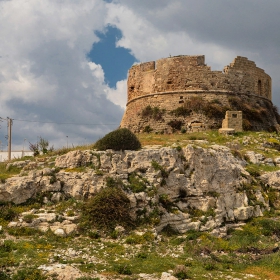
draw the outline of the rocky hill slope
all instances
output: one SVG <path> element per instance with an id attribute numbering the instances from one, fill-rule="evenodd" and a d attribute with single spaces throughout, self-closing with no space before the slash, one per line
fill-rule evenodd
<path id="1" fill-rule="evenodd" d="M 250 136 L 241 137 L 229 136 L 223 145 L 212 143 L 206 139 L 180 142 L 167 147 L 159 146 L 148 146 L 138 151 L 117 151 L 74 150 L 62 155 L 12 162 L 7 165 L 6 169 L 18 168 L 19 174 L 7 179 L 0 184 L 0 199 L 2 206 L 1 230 L 3 239 L 0 249 L 0 265 L 3 269 L 3 279 L 10 279 L 23 267 L 33 267 L 32 273 L 38 273 L 37 277 L 52 279 L 183 279 L 202 279 L 211 269 L 200 275 L 190 269 L 186 263 L 195 263 L 194 259 L 186 261 L 189 257 L 185 246 L 191 246 L 192 241 L 188 243 L 187 239 L 195 235 L 190 240 L 200 240 L 200 245 L 205 242 L 202 237 L 229 240 L 232 232 L 237 232 L 254 218 L 277 212 L 279 201 L 280 173 L 278 151 L 278 139 L 276 134 L 258 134 L 258 138 Z M 89 201 L 105 190 L 115 188 L 128 199 L 128 215 L 133 227 L 128 228 L 120 222 L 114 224 L 114 228 L 105 230 L 94 224 L 89 227 L 90 220 L 84 218 L 85 201 Z M 33 266 L 28 260 L 10 260 L 16 251 L 20 251 L 18 242 L 14 241 L 15 235 L 29 243 L 33 235 L 37 237 L 33 250 L 41 251 L 45 256 Z M 154 268 L 146 268 L 143 264 L 136 268 L 128 261 L 137 257 L 140 261 L 142 252 L 144 261 L 155 250 L 157 254 L 153 261 L 160 257 L 164 259 L 169 254 L 174 255 L 171 265 L 163 265 L 162 269 Z M 262 240 L 265 246 L 255 248 L 260 255 L 277 254 L 280 234 L 276 224 L 269 240 Z M 233 248 L 216 251 L 209 244 L 199 252 L 200 256 L 208 256 L 202 261 L 214 266 L 215 258 L 221 258 L 221 253 L 235 252 Z M 170 247 L 166 242 L 171 234 L 179 235 L 183 241 Z M 233 275 L 240 272 L 229 270 L 219 276 L 219 271 L 213 268 L 216 279 L 224 279 L 225 275 Z M 109 246 L 117 247 L 123 253 L 107 251 Z M 37 246 L 45 242 L 52 244 L 60 250 L 47 248 L 47 244 Z M 115 255 L 114 260 L 107 260 L 103 253 Z M 236 279 L 246 279 L 250 274 L 242 273 Z M 250 253 L 252 258 L 251 245 L 243 253 Z M 107 202 L 105 198 L 99 212 Z M 45 241 L 37 241 L 40 235 Z M 64 247 L 56 243 L 66 242 Z M 73 248 L 72 240 L 78 248 Z M 165 252 L 157 252 L 164 247 Z M 135 271 L 128 270 L 131 265 Z M 1 255 L 1 250 L 8 254 Z M 180 271 L 185 276 L 180 278 Z M 112 271 L 107 275 L 106 270 Z"/>

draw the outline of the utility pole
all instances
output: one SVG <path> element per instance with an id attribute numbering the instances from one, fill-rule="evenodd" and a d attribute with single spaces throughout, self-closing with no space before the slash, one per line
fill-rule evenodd
<path id="1" fill-rule="evenodd" d="M 8 160 L 11 160 L 11 148 L 12 132 L 12 119 L 8 117 L 7 116 L 8 128 Z"/>

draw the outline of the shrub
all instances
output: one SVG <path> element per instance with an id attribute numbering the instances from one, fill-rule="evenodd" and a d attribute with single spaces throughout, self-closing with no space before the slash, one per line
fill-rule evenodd
<path id="1" fill-rule="evenodd" d="M 143 132 L 148 133 L 152 132 L 153 130 L 149 125 L 147 126 L 145 126 L 143 130 Z"/>
<path id="2" fill-rule="evenodd" d="M 18 236 L 32 236 L 37 234 L 38 235 L 42 233 L 38 230 L 33 228 L 25 227 L 10 227 L 12 228 L 8 228 L 7 231 L 9 235 Z"/>
<path id="3" fill-rule="evenodd" d="M 277 106 L 273 106 L 273 108 L 272 108 L 276 118 L 278 124 L 280 124 L 280 116 L 278 111 L 278 107 Z"/>
<path id="4" fill-rule="evenodd" d="M 18 214 L 12 206 L 8 204 L 3 204 L 5 205 L 0 205 L 0 217 L 5 220 L 7 221 L 11 221 L 18 216 Z"/>
<path id="5" fill-rule="evenodd" d="M 248 131 L 252 129 L 252 126 L 249 120 L 245 119 L 243 119 L 243 125 L 242 123 L 243 129 L 244 131 Z"/>
<path id="6" fill-rule="evenodd" d="M 130 202 L 126 195 L 120 188 L 116 187 L 109 188 L 109 187 L 102 190 L 88 201 L 83 207 L 82 211 L 83 215 L 83 218 L 88 220 L 91 224 L 100 229 L 113 230 L 117 225 L 128 226 L 132 226 L 132 221 L 130 215 Z"/>
<path id="7" fill-rule="evenodd" d="M 170 112 L 171 114 L 176 116 L 177 117 L 181 117 L 179 116 L 185 117 L 190 115 L 191 111 L 190 109 L 180 106 L 181 107 L 179 107 L 174 110 L 173 110 Z"/>
<path id="8" fill-rule="evenodd" d="M 179 279 L 185 279 L 189 278 L 187 271 L 188 273 L 188 269 L 183 265 L 179 265 L 175 267 L 174 272 L 174 276 L 178 278 Z"/>
<path id="9" fill-rule="evenodd" d="M 169 174 L 168 173 L 164 168 L 163 166 L 162 166 L 157 162 L 153 160 L 152 161 L 151 163 L 152 167 L 156 170 L 154 171 L 159 171 L 160 169 L 162 177 L 164 178 L 168 178 Z"/>
<path id="10" fill-rule="evenodd" d="M 210 118 L 219 118 L 221 119 L 225 117 L 225 114 L 226 112 L 229 108 L 222 106 L 218 104 L 206 104 L 203 109 L 205 115 Z"/>
<path id="11" fill-rule="evenodd" d="M 198 112 L 202 110 L 203 110 L 205 104 L 204 100 L 200 97 L 193 97 L 189 99 L 186 103 L 186 108 L 193 111 Z"/>
<path id="12" fill-rule="evenodd" d="M 16 250 L 16 245 L 13 241 L 9 240 L 5 240 L 3 243 L 3 244 L 0 245 L 0 257 L 1 255 L 1 254 L 6 253 L 13 252 L 11 251 Z"/>
<path id="13" fill-rule="evenodd" d="M 102 138 L 95 143 L 94 148 L 100 150 L 104 150 L 111 149 L 119 151 L 120 150 L 137 150 L 141 148 L 141 144 L 135 134 L 132 133 L 129 129 L 125 128 L 121 128 L 107 134 Z"/>
<path id="14" fill-rule="evenodd" d="M 145 191 L 146 187 L 146 186 L 145 182 L 134 173 L 133 173 L 129 175 L 128 180 L 130 184 L 129 188 L 135 193 L 137 193 Z"/>
<path id="15" fill-rule="evenodd" d="M 32 214 L 28 214 L 24 216 L 23 217 L 23 221 L 25 221 L 27 223 L 32 223 L 33 219 L 37 217 L 37 215 Z"/>
<path id="16" fill-rule="evenodd" d="M 129 264 L 120 264 L 115 266 L 115 270 L 120 274 L 125 275 L 132 275 L 132 273 L 131 268 L 127 265 Z"/>
<path id="17" fill-rule="evenodd" d="M 152 107 L 149 105 L 143 109 L 141 113 L 141 116 L 144 118 L 150 118 L 148 117 L 152 118 L 157 121 L 161 120 L 163 115 L 165 111 L 164 109 L 161 109 L 157 107 Z"/>
<path id="18" fill-rule="evenodd" d="M 9 280 L 12 278 L 8 277 L 10 276 L 5 273 L 1 271 L 0 272 L 0 279 L 3 280 Z"/>
<path id="19" fill-rule="evenodd" d="M 173 130 L 181 130 L 181 128 L 183 124 L 183 122 L 179 120 L 172 120 L 166 124 L 168 124 L 168 125 L 172 127 Z"/>
<path id="20" fill-rule="evenodd" d="M 28 268 L 26 269 L 22 269 L 17 272 L 12 278 L 14 280 L 43 280 L 47 279 L 47 277 L 43 275 L 41 271 L 37 269 Z"/>
<path id="21" fill-rule="evenodd" d="M 100 238 L 100 234 L 96 231 L 89 231 L 88 234 L 89 237 L 93 239 L 99 239 Z"/>
<path id="22" fill-rule="evenodd" d="M 170 224 L 167 224 L 161 231 L 161 233 L 166 235 L 167 236 L 171 236 L 178 235 L 178 233 L 179 233 L 177 229 L 173 228 Z"/>

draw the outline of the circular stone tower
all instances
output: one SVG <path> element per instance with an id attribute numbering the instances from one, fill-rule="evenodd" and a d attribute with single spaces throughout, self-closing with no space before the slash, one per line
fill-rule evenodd
<path id="1" fill-rule="evenodd" d="M 170 133 L 178 130 L 191 131 L 220 128 L 227 110 L 243 111 L 243 125 L 245 130 L 278 130 L 275 109 L 271 101 L 271 77 L 262 69 L 258 68 L 254 62 L 240 56 L 236 57 L 233 62 L 221 71 L 211 71 L 210 67 L 205 64 L 205 59 L 204 55 L 192 56 L 183 55 L 161 59 L 132 66 L 129 72 L 127 87 L 127 106 L 120 126 L 128 128 L 134 132 L 152 131 L 160 133 Z"/>

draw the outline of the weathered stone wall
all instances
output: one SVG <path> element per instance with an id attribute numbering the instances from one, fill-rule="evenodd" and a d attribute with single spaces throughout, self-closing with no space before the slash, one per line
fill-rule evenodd
<path id="1" fill-rule="evenodd" d="M 235 130 L 235 132 L 239 132 L 243 131 L 242 122 L 242 111 L 227 111 L 225 117 L 225 118 L 222 123 L 222 128 L 231 128 Z"/>
<path id="2" fill-rule="evenodd" d="M 212 91 L 210 90 L 237 92 L 241 94 L 244 93 L 250 93 L 262 96 L 271 100 L 271 77 L 265 73 L 263 69 L 258 68 L 254 62 L 247 59 L 247 58 L 238 56 L 232 63 L 224 68 L 224 71 L 211 71 L 211 67 L 207 66 L 204 61 L 204 56 L 178 56 L 174 57 L 166 58 L 155 61 L 135 65 L 129 70 L 128 87 L 128 102 L 135 98 L 149 94 L 172 91 L 180 91 L 199 90 Z"/>
<path id="3" fill-rule="evenodd" d="M 142 132 L 146 126 L 150 126 L 153 132 L 163 133 L 172 133 L 172 128 L 167 124 L 171 121 L 175 119 L 182 122 L 182 128 L 185 128 L 187 132 L 197 131 L 197 129 L 194 130 L 192 124 L 195 123 L 203 123 L 204 127 L 199 130 L 208 129 L 217 129 L 221 127 L 224 116 L 220 119 L 210 118 L 204 115 L 203 112 L 191 112 L 190 116 L 182 117 L 176 117 L 169 113 L 184 105 L 189 100 L 193 98 L 201 98 L 207 102 L 211 103 L 217 100 L 219 101 L 221 106 L 231 108 L 230 99 L 241 96 L 239 94 L 224 92 L 226 93 L 218 92 L 190 91 L 186 94 L 185 92 L 166 92 L 162 94 L 153 94 L 141 97 L 141 98 L 132 100 L 127 107 L 121 123 L 121 127 L 126 127 L 136 133 Z M 241 97 L 244 103 L 250 103 L 253 109 L 264 108 L 269 105 L 272 106 L 271 102 L 265 98 L 255 95 L 245 94 Z M 267 110 L 268 115 L 263 122 L 252 122 L 252 130 L 269 130 L 270 127 L 278 125 L 274 115 L 274 114 L 271 110 Z M 160 120 L 155 120 L 152 118 L 143 117 L 141 112 L 149 105 L 152 107 L 156 107 L 162 110 L 165 110 Z"/>
<path id="4" fill-rule="evenodd" d="M 206 65 L 204 55 L 199 56 L 176 56 L 139 64 L 132 67 L 129 72 L 127 93 L 128 97 L 127 107 L 120 126 L 129 128 L 136 132 L 141 131 L 144 127 L 148 125 L 162 131 L 169 132 L 167 124 L 170 120 L 175 119 L 169 113 L 177 108 L 184 105 L 189 99 L 195 96 L 199 96 L 208 102 L 212 102 L 217 99 L 223 106 L 227 106 L 231 109 L 228 99 L 231 96 L 240 96 L 253 105 L 266 107 L 263 101 L 271 102 L 271 78 L 253 62 L 244 57 L 237 56 L 232 63 L 224 68 L 224 71 L 211 71 L 210 67 Z M 222 125 L 222 119 L 219 120 L 207 117 L 193 112 L 190 117 L 183 120 L 185 126 L 191 127 L 189 124 L 193 122 L 200 122 L 205 123 L 205 128 L 213 128 Z M 152 107 L 157 107 L 166 111 L 163 118 L 154 123 L 153 120 L 141 117 L 142 110 L 149 105 Z M 253 125 L 258 129 L 264 129 L 278 124 L 272 111 L 268 119 Z"/>

